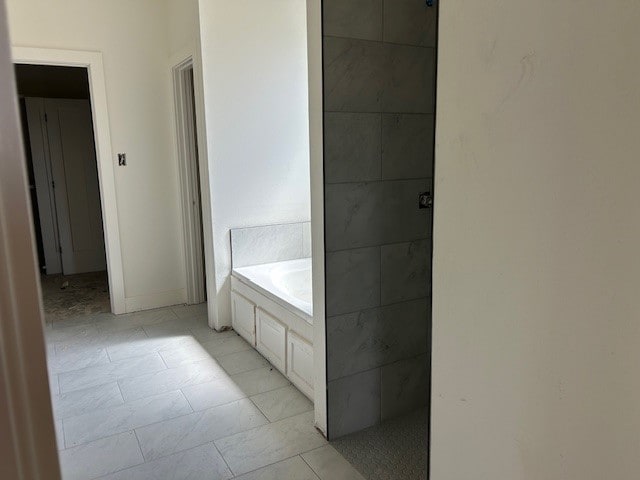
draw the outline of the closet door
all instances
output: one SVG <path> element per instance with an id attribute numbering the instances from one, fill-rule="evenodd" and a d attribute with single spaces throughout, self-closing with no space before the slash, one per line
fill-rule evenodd
<path id="1" fill-rule="evenodd" d="M 44 98 L 25 98 L 27 120 L 35 181 L 38 209 L 45 261 L 45 270 L 47 274 L 57 274 L 62 272 L 62 265 L 60 255 L 60 250 L 57 215 L 55 205 L 54 191 L 53 187 L 54 183 L 49 154 L 49 144 L 45 114 Z"/>
<path id="2" fill-rule="evenodd" d="M 57 99 L 44 99 L 49 146 L 53 176 L 63 273 L 70 274 L 106 270 L 106 262 L 97 167 L 90 104 L 88 100 Z"/>

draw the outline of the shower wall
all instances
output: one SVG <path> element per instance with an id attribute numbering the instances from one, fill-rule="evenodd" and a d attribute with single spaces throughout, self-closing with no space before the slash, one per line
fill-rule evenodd
<path id="1" fill-rule="evenodd" d="M 431 210 L 418 210 L 418 193 L 431 190 L 433 169 L 436 9 L 427 7 L 424 0 L 323 0 L 324 131 L 327 343 L 328 409 L 328 435 L 336 438 L 426 405 L 428 380 L 427 350 L 430 321 L 429 303 L 431 270 L 430 236 Z"/>

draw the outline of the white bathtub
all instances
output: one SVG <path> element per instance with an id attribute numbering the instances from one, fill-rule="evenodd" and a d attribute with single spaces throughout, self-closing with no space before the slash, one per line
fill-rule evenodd
<path id="1" fill-rule="evenodd" d="M 299 259 L 233 269 L 233 275 L 240 279 L 291 312 L 303 318 L 307 323 L 312 323 L 313 314 L 312 303 L 311 258 Z"/>
<path id="2" fill-rule="evenodd" d="M 233 269 L 231 279 L 232 328 L 244 338 L 309 398 L 313 399 L 314 370 L 313 365 L 313 325 L 311 271 L 311 259 L 307 258 L 253 266 L 242 267 Z"/>

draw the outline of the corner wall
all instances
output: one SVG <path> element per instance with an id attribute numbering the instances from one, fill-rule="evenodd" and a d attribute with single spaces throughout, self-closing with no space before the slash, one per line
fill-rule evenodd
<path id="1" fill-rule="evenodd" d="M 637 48 L 640 43 L 640 3 L 630 1 L 563 0 L 441 1 L 435 196 L 433 304 L 433 368 L 431 474 L 433 480 L 509 479 L 636 480 L 640 471 L 640 257 L 640 216 L 638 205 L 640 106 L 640 64 Z"/>
<path id="2" fill-rule="evenodd" d="M 430 212 L 418 209 L 418 194 L 431 189 L 433 165 L 435 38 L 435 10 L 416 0 L 323 0 L 325 218 L 328 409 L 328 431 L 330 438 L 337 438 L 427 404 L 427 337 L 429 328 L 430 254 Z"/>
<path id="3" fill-rule="evenodd" d="M 200 0 L 199 7 L 204 104 L 213 228 L 213 246 L 215 261 L 215 297 L 217 308 L 214 325 L 217 330 L 231 325 L 230 298 L 230 228 L 310 221 L 309 134 L 306 22 L 306 4 L 304 0 L 278 0 L 270 2 L 255 0 Z"/>

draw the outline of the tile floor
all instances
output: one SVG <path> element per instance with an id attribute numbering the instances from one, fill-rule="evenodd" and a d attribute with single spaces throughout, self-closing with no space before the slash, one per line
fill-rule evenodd
<path id="1" fill-rule="evenodd" d="M 104 313 L 78 314 L 72 317 L 57 316 L 46 328 L 51 390 L 62 472 L 65 480 L 117 479 L 208 480 L 224 479 L 333 480 L 363 479 L 360 475 L 313 427 L 313 404 L 233 331 L 218 333 L 207 327 L 205 305 L 168 308 L 120 316 Z"/>
<path id="2" fill-rule="evenodd" d="M 335 440 L 331 445 L 369 480 L 391 480 L 400 478 L 404 480 L 427 480 L 428 428 L 428 408 L 423 408 L 406 415 L 392 419 L 362 431 Z"/>

